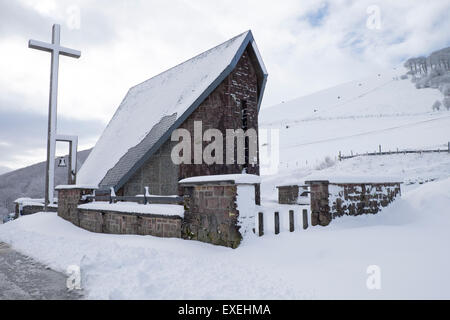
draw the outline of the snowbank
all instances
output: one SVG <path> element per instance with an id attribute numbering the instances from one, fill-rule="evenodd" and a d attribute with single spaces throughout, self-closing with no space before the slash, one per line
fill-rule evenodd
<path id="1" fill-rule="evenodd" d="M 168 216 L 177 216 L 184 217 L 184 208 L 182 205 L 166 204 L 141 204 L 133 202 L 122 202 L 112 203 L 99 201 L 82 204 L 77 207 L 80 209 L 86 209 L 97 210 L 112 211 L 132 213 L 148 214 Z"/>
<path id="2" fill-rule="evenodd" d="M 268 229 L 263 237 L 248 237 L 239 248 L 233 249 L 180 239 L 164 239 L 148 236 L 96 234 L 76 227 L 53 213 L 40 213 L 24 217 L 0 226 L 0 240 L 11 244 L 13 248 L 33 257 L 59 271 L 65 271 L 70 264 L 81 266 L 82 283 L 88 298 L 109 299 L 257 299 L 304 298 L 333 299 L 450 299 L 450 278 L 447 273 L 450 268 L 450 255 L 448 251 L 450 220 L 450 178 L 427 183 L 405 193 L 403 197 L 378 214 L 335 219 L 327 228 L 315 227 L 290 233 L 283 229 L 277 237 Z M 367 268 L 372 265 L 378 265 L 381 271 L 381 290 L 369 290 L 366 285 L 368 277 Z"/>
<path id="3" fill-rule="evenodd" d="M 55 190 L 59 190 L 74 189 L 98 189 L 98 186 L 94 185 L 84 184 L 76 184 L 74 185 L 57 185 L 59 186 L 55 187 Z"/>
<path id="4" fill-rule="evenodd" d="M 181 184 L 194 183 L 217 182 L 221 182 L 225 181 L 232 182 L 236 184 L 256 184 L 262 182 L 259 176 L 251 174 L 225 174 L 223 175 L 217 175 L 197 176 L 183 179 L 178 182 Z"/>
<path id="5" fill-rule="evenodd" d="M 404 179 L 400 177 L 390 176 L 378 176 L 374 175 L 372 176 L 350 175 L 336 175 L 333 173 L 329 174 L 315 174 L 308 176 L 303 180 L 308 181 L 318 181 L 327 180 L 331 183 L 345 184 L 346 183 L 352 184 L 365 183 L 401 183 Z"/>

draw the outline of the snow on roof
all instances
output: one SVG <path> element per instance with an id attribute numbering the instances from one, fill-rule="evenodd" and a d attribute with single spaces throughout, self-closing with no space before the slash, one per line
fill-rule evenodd
<path id="1" fill-rule="evenodd" d="M 260 176 L 255 175 L 251 174 L 225 174 L 223 175 L 217 175 L 197 176 L 184 179 L 179 181 L 180 184 L 199 183 L 224 182 L 232 182 L 236 184 L 256 184 L 261 182 Z"/>
<path id="2" fill-rule="evenodd" d="M 78 206 L 79 209 L 85 209 L 98 210 L 113 211 L 130 213 L 149 214 L 167 216 L 175 216 L 184 217 L 184 206 L 180 205 L 168 204 L 140 204 L 133 202 L 122 202 L 112 203 L 101 201 L 97 201 L 84 204 Z"/>
<path id="3" fill-rule="evenodd" d="M 194 109 L 206 98 L 205 93 L 213 90 L 228 73 L 232 71 L 239 58 L 250 42 L 265 77 L 266 75 L 265 67 L 257 50 L 251 31 L 247 31 L 197 56 L 131 88 L 125 97 L 90 154 L 78 173 L 77 181 L 81 184 L 112 186 L 116 187 L 123 177 L 138 165 L 140 158 L 150 152 L 154 152 L 166 137 L 162 134 L 167 132 L 177 124 L 188 110 Z M 174 116 L 170 121 L 163 126 L 165 131 L 157 129 L 155 133 L 149 134 L 153 127 L 163 121 L 163 117 Z M 134 147 L 140 152 L 138 156 L 132 156 L 126 161 L 118 163 L 125 154 Z M 118 167 L 111 171 L 117 163 Z M 142 142 L 144 146 L 137 146 Z M 110 176 L 106 177 L 110 170 Z"/>

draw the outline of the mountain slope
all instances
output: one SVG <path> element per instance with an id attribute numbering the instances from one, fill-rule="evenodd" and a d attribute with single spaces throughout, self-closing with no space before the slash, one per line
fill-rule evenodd
<path id="1" fill-rule="evenodd" d="M 13 201 L 20 197 L 43 198 L 44 194 L 45 176 L 45 162 L 41 162 L 36 164 L 0 175 L 0 216 L 13 211 L 14 207 Z M 55 185 L 61 184 L 65 184 L 67 180 L 67 167 L 58 167 L 56 164 L 55 171 Z M 77 166 L 79 169 L 89 154 L 91 149 L 87 150 L 81 151 L 77 153 Z M 66 158 L 66 164 L 67 162 L 67 155 Z"/>
<path id="2" fill-rule="evenodd" d="M 447 110 L 433 111 L 432 106 L 434 102 L 443 98 L 442 93 L 436 89 L 417 89 L 411 80 L 401 76 L 407 72 L 403 68 L 374 75 L 365 79 L 347 83 L 281 104 L 261 110 L 260 119 L 260 128 L 279 129 L 280 143 L 279 147 L 280 171 L 290 171 L 297 168 L 313 168 L 319 166 L 327 156 L 334 161 L 339 153 L 348 154 L 352 152 L 374 152 L 381 144 L 382 150 L 392 150 L 410 148 L 444 148 L 450 140 L 450 114 Z M 268 152 L 264 145 L 261 149 L 262 157 Z"/>

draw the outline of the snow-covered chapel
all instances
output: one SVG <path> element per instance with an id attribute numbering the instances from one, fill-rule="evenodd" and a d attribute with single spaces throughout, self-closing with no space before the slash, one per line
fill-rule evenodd
<path id="1" fill-rule="evenodd" d="M 171 195 L 180 193 L 178 183 L 182 179 L 197 176 L 227 174 L 241 174 L 245 168 L 246 173 L 259 175 L 259 159 L 251 165 L 246 164 L 174 164 L 171 160 L 171 151 L 176 142 L 171 141 L 171 133 L 178 128 L 190 130 L 192 141 L 191 145 L 194 149 L 194 121 L 202 121 L 202 130 L 213 128 L 225 133 L 226 129 L 251 128 L 258 129 L 258 114 L 267 77 L 267 73 L 251 31 L 247 31 L 131 88 L 123 100 L 79 172 L 76 184 L 98 186 L 98 192 L 107 191 L 112 187 L 118 195 L 131 196 L 142 194 L 146 185 L 152 195 Z M 203 142 L 203 147 L 208 143 Z"/>

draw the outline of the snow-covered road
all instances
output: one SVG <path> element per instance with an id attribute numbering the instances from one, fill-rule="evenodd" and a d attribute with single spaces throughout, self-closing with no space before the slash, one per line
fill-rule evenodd
<path id="1" fill-rule="evenodd" d="M 0 242 L 0 300 L 35 299 L 78 299 L 82 296 L 75 291 L 69 292 L 66 287 L 66 275 L 52 270 L 31 258 L 21 254 L 16 251 L 11 249 L 7 244 Z"/>

